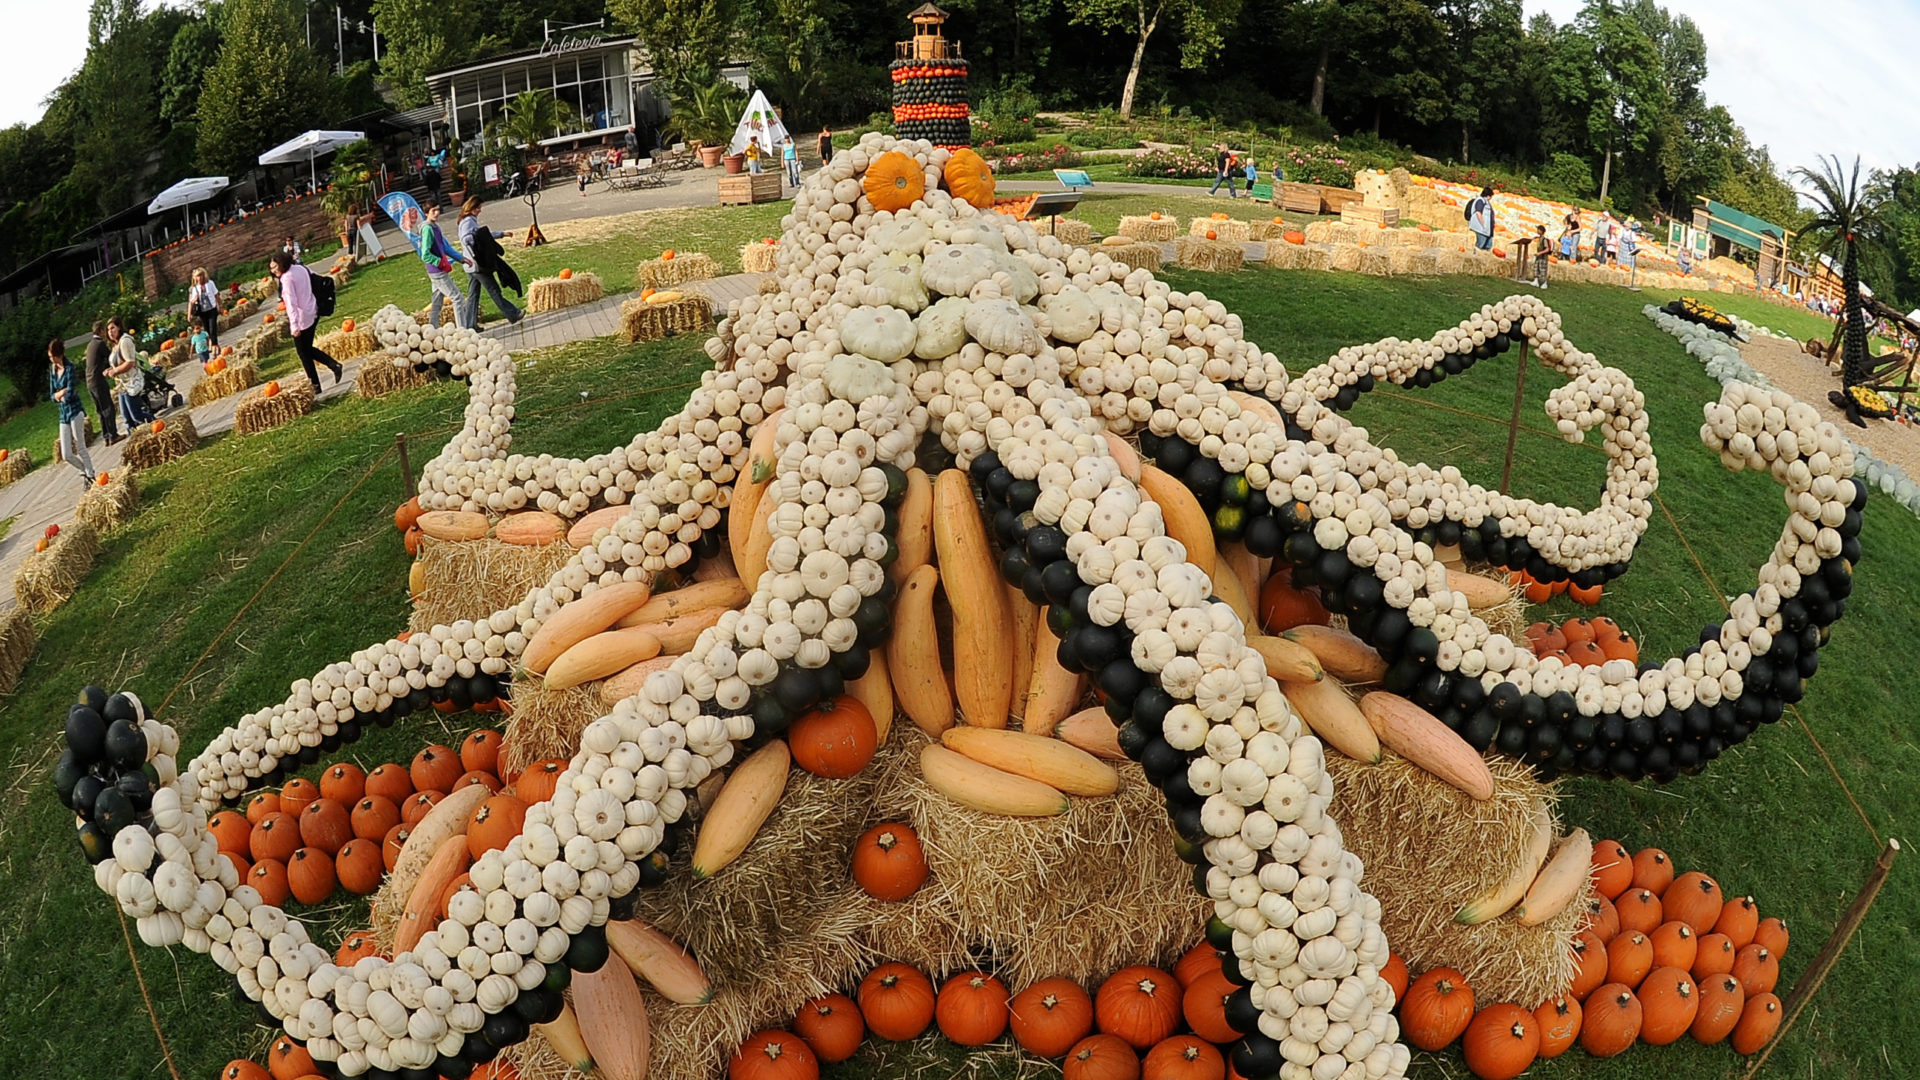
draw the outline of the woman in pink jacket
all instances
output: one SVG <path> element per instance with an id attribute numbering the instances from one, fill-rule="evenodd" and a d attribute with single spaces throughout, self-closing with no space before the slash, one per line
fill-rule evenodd
<path id="1" fill-rule="evenodd" d="M 288 327 L 293 336 L 295 350 L 317 397 L 320 391 L 316 364 L 325 365 L 331 372 L 336 384 L 344 373 L 342 365 L 313 344 L 318 314 L 312 287 L 312 272 L 296 260 L 290 251 L 282 250 L 270 256 L 270 270 L 279 282 L 282 296 L 286 303 Z"/>

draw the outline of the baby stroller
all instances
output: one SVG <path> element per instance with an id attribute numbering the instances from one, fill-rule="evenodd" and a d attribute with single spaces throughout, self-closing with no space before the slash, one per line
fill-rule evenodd
<path id="1" fill-rule="evenodd" d="M 146 354 L 142 353 L 138 357 L 138 365 L 143 375 L 144 388 L 138 396 L 143 402 L 147 410 L 157 417 L 169 411 L 183 407 L 186 403 L 184 396 L 177 391 L 167 378 L 164 369 L 150 362 Z"/>

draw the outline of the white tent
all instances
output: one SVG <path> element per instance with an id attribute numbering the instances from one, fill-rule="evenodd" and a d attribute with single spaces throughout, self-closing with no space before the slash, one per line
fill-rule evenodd
<path id="1" fill-rule="evenodd" d="M 230 185 L 228 177 L 196 177 L 181 180 L 158 194 L 147 206 L 147 211 L 151 216 L 177 207 L 184 208 L 195 202 L 211 199 Z M 191 234 L 190 217 L 186 226 L 186 234 Z"/>
<path id="2" fill-rule="evenodd" d="M 755 89 L 732 138 L 728 151 L 730 155 L 744 153 L 750 137 L 758 137 L 762 152 L 772 158 L 777 157 L 779 148 L 789 135 L 780 118 L 762 91 Z"/>
<path id="3" fill-rule="evenodd" d="M 363 132 L 343 131 L 310 130 L 260 155 L 257 162 L 262 165 L 286 164 L 305 160 L 309 165 L 314 188 L 318 190 L 317 177 L 314 164 L 316 158 L 329 154 L 345 146 L 366 138 Z"/>

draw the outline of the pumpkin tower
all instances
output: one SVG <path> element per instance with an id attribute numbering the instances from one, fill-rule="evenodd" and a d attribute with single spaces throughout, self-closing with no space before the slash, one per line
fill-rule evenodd
<path id="1" fill-rule="evenodd" d="M 911 40 L 896 43 L 896 59 L 889 68 L 893 86 L 893 121 L 899 138 L 924 139 L 949 148 L 971 145 L 970 112 L 967 97 L 967 63 L 961 56 L 960 42 L 945 38 L 942 28 L 948 14 L 929 1 L 909 14 L 915 30 Z"/>

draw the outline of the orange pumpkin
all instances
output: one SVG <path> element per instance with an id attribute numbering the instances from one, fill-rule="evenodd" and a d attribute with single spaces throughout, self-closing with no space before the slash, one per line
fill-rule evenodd
<path id="1" fill-rule="evenodd" d="M 249 841 L 253 826 L 240 812 L 224 810 L 215 814 L 209 821 L 209 830 L 215 838 L 217 851 L 244 854 L 250 853 Z"/>
<path id="2" fill-rule="evenodd" d="M 794 1034 L 783 1031 L 761 1031 L 749 1037 L 736 1052 L 728 1064 L 727 1080 L 817 1080 L 819 1073 L 818 1060 L 804 1040 Z"/>
<path id="3" fill-rule="evenodd" d="M 263 391 L 263 396 L 269 398 L 277 396 L 281 389 L 280 385 L 277 380 L 272 380 L 265 384 Z"/>
<path id="4" fill-rule="evenodd" d="M 1466 1064 L 1472 1073 L 1483 1080 L 1511 1080 L 1533 1064 L 1539 1053 L 1540 1039 L 1534 1015 L 1520 1006 L 1510 1003 L 1498 1003 L 1483 1009 L 1469 1024 L 1463 1037 L 1462 1048 Z"/>
<path id="5" fill-rule="evenodd" d="M 1014 1039 L 1020 1047 L 1038 1056 L 1053 1059 L 1062 1058 L 1092 1030 L 1094 1005 L 1085 990 L 1071 979 L 1055 977 L 1037 981 L 1013 997 L 1009 1007 L 1009 1025 Z"/>
<path id="6" fill-rule="evenodd" d="M 995 178 L 987 162 L 975 151 L 965 147 L 952 151 L 942 170 L 942 177 L 947 188 L 953 196 L 981 209 L 992 207 L 995 195 Z"/>
<path id="7" fill-rule="evenodd" d="M 277 859 L 258 859 L 243 882 L 259 892 L 263 902 L 275 906 L 284 906 L 288 901 L 290 893 L 286 863 Z"/>
<path id="8" fill-rule="evenodd" d="M 936 1020 L 940 1030 L 950 1041 L 963 1046 L 980 1046 L 999 1038 L 1009 1024 L 1009 991 L 999 979 L 976 970 L 957 973 L 942 986 L 936 1002 Z"/>
<path id="9" fill-rule="evenodd" d="M 855 696 L 843 694 L 812 708 L 793 722 L 786 735 L 796 765 L 816 775 L 832 779 L 844 779 L 858 774 L 872 760 L 877 748 L 877 731 L 870 711 Z"/>
<path id="10" fill-rule="evenodd" d="M 1387 982 L 1393 992 L 1396 1003 L 1404 997 L 1410 981 L 1410 973 L 1404 960 L 1396 953 L 1390 952 L 1387 964 L 1380 971 L 1381 978 Z"/>
<path id="11" fill-rule="evenodd" d="M 1182 996 L 1182 1012 L 1190 1029 L 1209 1042 L 1224 1044 L 1238 1040 L 1242 1035 L 1226 1020 L 1225 1001 L 1238 987 L 1218 968 L 1200 976 L 1187 986 Z"/>
<path id="12" fill-rule="evenodd" d="M 1757 941 L 1738 951 L 1730 974 L 1741 982 L 1749 998 L 1770 992 L 1777 986 L 1779 974 L 1779 962 L 1775 954 Z"/>
<path id="13" fill-rule="evenodd" d="M 802 1005 L 797 1012 L 792 1025 L 794 1032 L 802 1038 L 820 1061 L 834 1063 L 847 1060 L 857 1051 L 865 1033 L 865 1025 L 857 1005 L 848 997 L 836 993 L 817 998 Z"/>
<path id="14" fill-rule="evenodd" d="M 377 890 L 382 880 L 385 868 L 379 841 L 374 839 L 356 838 L 340 848 L 334 857 L 334 871 L 340 886 L 355 895 L 368 895 Z"/>
<path id="15" fill-rule="evenodd" d="M 675 249 L 664 249 L 660 257 L 662 261 L 671 261 L 676 257 L 676 253 Z"/>
<path id="16" fill-rule="evenodd" d="M 368 795 L 356 803 L 350 814 L 350 826 L 355 837 L 379 841 L 395 826 L 402 822 L 400 808 L 387 798 L 377 795 Z"/>
<path id="17" fill-rule="evenodd" d="M 503 849 L 521 832 L 529 806 L 519 798 L 509 795 L 495 795 L 485 800 L 469 817 L 466 833 L 470 854 L 477 861 L 486 851 Z"/>
<path id="18" fill-rule="evenodd" d="M 297 819 L 288 814 L 277 812 L 268 816 L 252 829 L 249 841 L 249 854 L 256 864 L 264 859 L 274 859 L 284 863 L 300 846 L 300 832 Z"/>
<path id="19" fill-rule="evenodd" d="M 1584 1003 L 1584 1013 L 1579 1044 L 1591 1055 L 1604 1058 L 1615 1056 L 1629 1048 L 1639 1036 L 1643 1018 L 1642 1006 L 1630 988 L 1620 983 L 1609 983 L 1596 990 Z"/>
<path id="20" fill-rule="evenodd" d="M 1203 941 L 1186 951 L 1174 965 L 1173 974 L 1183 987 L 1190 986 L 1196 979 L 1209 972 L 1221 971 L 1222 963 L 1218 951 L 1210 943 Z"/>
<path id="21" fill-rule="evenodd" d="M 1142 1080 L 1224 1080 L 1226 1073 L 1225 1061 L 1217 1048 L 1193 1035 L 1174 1035 L 1155 1045 L 1145 1056 L 1142 1072 Z"/>
<path id="22" fill-rule="evenodd" d="M 304 847 L 295 851 L 286 868 L 288 886 L 294 898 L 303 904 L 312 905 L 323 902 L 332 895 L 337 880 L 331 857 L 323 850 L 313 847 Z"/>
<path id="23" fill-rule="evenodd" d="M 403 533 L 414 527 L 420 517 L 424 512 L 420 506 L 417 497 L 413 497 L 402 503 L 396 509 L 394 519 L 397 530 Z"/>
<path id="24" fill-rule="evenodd" d="M 1208 229 L 1205 233 L 1205 238 L 1209 240 L 1217 240 L 1218 236 L 1217 231 L 1213 229 Z"/>
<path id="25" fill-rule="evenodd" d="M 438 791 L 420 791 L 409 797 L 401 807 L 403 824 L 410 826 L 416 825 L 444 796 Z"/>
<path id="26" fill-rule="evenodd" d="M 96 486 L 101 487 L 108 486 L 111 482 L 111 476 L 107 471 L 102 471 L 96 475 Z M 1 461 L 5 458 L 0 458 Z"/>
<path id="27" fill-rule="evenodd" d="M 1141 1064 L 1136 1051 L 1124 1040 L 1114 1035 L 1102 1033 L 1088 1036 L 1071 1049 L 1062 1065 L 1063 1080 L 1139 1080 Z"/>
<path id="28" fill-rule="evenodd" d="M 1760 921 L 1757 925 L 1751 943 L 1761 945 L 1776 956 L 1783 956 L 1787 950 L 1790 939 L 1786 923 L 1778 918 L 1770 917 Z"/>
<path id="29" fill-rule="evenodd" d="M 552 798 L 559 779 L 570 764 L 566 759 L 549 759 L 536 762 L 526 768 L 515 781 L 515 793 L 523 802 L 532 805 L 547 801 Z"/>
<path id="30" fill-rule="evenodd" d="M 1621 931 L 1630 932 L 1650 933 L 1665 921 L 1663 908 L 1657 896 L 1648 889 L 1636 887 L 1621 896 L 1615 904 Z"/>
<path id="31" fill-rule="evenodd" d="M 563 268 L 559 271 L 559 275 L 560 280 L 570 280 L 573 276 L 573 271 L 569 268 Z"/>
<path id="32" fill-rule="evenodd" d="M 1718 933 L 1712 933 L 1697 938 L 1696 958 L 1690 970 L 1697 983 L 1703 985 L 1709 977 L 1731 972 L 1738 951 L 1726 935 Z"/>
<path id="33" fill-rule="evenodd" d="M 311 1057 L 301 1044 L 284 1035 L 275 1039 L 268 1052 L 268 1068 L 275 1080 L 299 1080 L 318 1071 Z"/>
<path id="34" fill-rule="evenodd" d="M 1603 586 L 1599 584 L 1589 586 L 1570 585 L 1567 592 L 1575 602 L 1585 606 L 1597 605 L 1602 598 Z"/>
<path id="35" fill-rule="evenodd" d="M 1672 967 L 1690 972 L 1697 957 L 1698 939 L 1686 922 L 1671 921 L 1661 925 L 1648 937 L 1653 947 L 1655 968 Z"/>
<path id="36" fill-rule="evenodd" d="M 1162 216 L 1161 212 L 1154 211 L 1149 214 L 1150 219 L 1156 221 L 1161 220 Z"/>
<path id="37" fill-rule="evenodd" d="M 400 852 L 410 835 L 411 826 L 403 823 L 392 827 L 382 840 L 382 852 L 383 862 L 388 873 L 393 870 Z"/>
<path id="38" fill-rule="evenodd" d="M 1423 1050 L 1433 1051 L 1449 1045 L 1464 1032 L 1474 1014 L 1474 995 L 1464 976 L 1455 969 L 1442 967 L 1428 970 L 1412 983 L 1399 1007 L 1403 1034 L 1410 1043 Z"/>
<path id="39" fill-rule="evenodd" d="M 1582 1007 L 1577 999 L 1564 995 L 1547 1000 L 1533 1011 L 1539 1038 L 1538 1056 L 1543 1059 L 1551 1059 L 1559 1056 L 1572 1046 L 1577 1039 L 1582 1021 Z"/>
<path id="40" fill-rule="evenodd" d="M 476 785 L 484 787 L 491 793 L 497 794 L 502 788 L 500 780 L 490 772 L 479 770 L 464 772 L 459 779 L 455 781 L 449 793 L 456 792 L 464 788 Z"/>
<path id="41" fill-rule="evenodd" d="M 150 426 L 153 433 L 158 433 L 166 428 L 164 419 L 155 419 Z"/>
<path id="42" fill-rule="evenodd" d="M 886 823 L 872 827 L 856 841 L 852 863 L 852 873 L 855 880 L 867 894 L 881 900 L 899 901 L 913 894 L 927 879 L 929 872 L 922 847 L 914 830 L 906 823 Z"/>
<path id="43" fill-rule="evenodd" d="M 356 320 L 352 317 L 348 317 L 343 320 L 341 328 L 342 331 L 350 334 L 354 332 L 356 325 Z"/>
<path id="44" fill-rule="evenodd" d="M 369 930 L 350 932 L 344 939 L 336 955 L 336 964 L 343 968 L 350 968 L 362 957 L 381 955 L 375 935 Z"/>
<path id="45" fill-rule="evenodd" d="M 295 778 L 284 785 L 281 790 L 278 810 L 297 817 L 307 805 L 320 797 L 318 786 L 311 781 L 301 778 Z"/>
<path id="46" fill-rule="evenodd" d="M 1726 900 L 1712 928 L 1715 933 L 1725 935 L 1736 950 L 1750 944 L 1756 935 L 1759 919 L 1756 903 L 1751 896 Z"/>
<path id="47" fill-rule="evenodd" d="M 1569 643 L 1564 653 L 1576 665 L 1586 667 L 1596 667 L 1605 663 L 1607 657 L 1602 649 L 1592 640 Z"/>
<path id="48" fill-rule="evenodd" d="M 244 881 L 251 870 L 251 864 L 243 854 L 229 851 L 221 851 L 220 855 L 233 865 L 240 880 Z"/>
<path id="49" fill-rule="evenodd" d="M 1120 1036 L 1137 1051 L 1144 1051 L 1171 1035 L 1177 1028 L 1181 1018 L 1182 999 L 1178 982 L 1168 973 L 1146 965 L 1123 968 L 1103 982 L 1096 994 L 1095 1014 L 1101 1031 Z"/>
<path id="50" fill-rule="evenodd" d="M 464 771 L 457 752 L 446 746 L 437 744 L 426 747 L 415 756 L 409 768 L 409 775 L 415 790 L 419 792 L 437 791 L 442 794 L 448 793 Z"/>
<path id="51" fill-rule="evenodd" d="M 1671 861 L 1664 851 L 1653 848 L 1645 848 L 1633 855 L 1633 887 L 1648 890 L 1656 896 L 1662 896 L 1674 879 L 1674 869 Z"/>
<path id="52" fill-rule="evenodd" d="M 932 985 L 924 974 L 904 963 L 890 962 L 879 965 L 864 978 L 858 990 L 857 999 L 868 1029 L 881 1038 L 893 1041 L 907 1041 L 919 1037 L 934 1020 L 935 996 Z"/>
<path id="53" fill-rule="evenodd" d="M 1651 972 L 1640 986 L 1637 995 L 1642 1003 L 1643 1021 L 1640 1039 L 1652 1045 L 1668 1045 L 1686 1034 L 1695 1020 L 1698 1004 L 1695 984 L 1684 969 L 1663 966 Z"/>
<path id="54" fill-rule="evenodd" d="M 1661 896 L 1666 919 L 1684 922 L 1691 927 L 1696 935 L 1708 932 L 1717 920 L 1724 905 L 1719 885 L 1713 878 L 1697 871 L 1691 871 L 1677 877 Z"/>
<path id="55" fill-rule="evenodd" d="M 501 733 L 492 729 L 480 729 L 471 733 L 461 744 L 459 755 L 463 768 L 468 771 L 482 771 L 499 775 L 499 752 L 504 739 Z"/>
<path id="56" fill-rule="evenodd" d="M 1277 567 L 1261 587 L 1259 600 L 1261 628 L 1270 634 L 1278 634 L 1300 625 L 1330 625 L 1331 615 L 1321 602 L 1317 592 L 1295 588 L 1291 581 L 1291 567 Z"/>
<path id="57" fill-rule="evenodd" d="M 1689 1032 L 1697 1042 L 1710 1045 L 1723 1041 L 1732 1033 L 1740 1018 L 1746 1002 L 1746 994 L 1739 980 L 1728 974 L 1720 974 L 1698 981 L 1697 986 L 1697 1005 L 1695 1018 Z"/>
<path id="58" fill-rule="evenodd" d="M 272 1080 L 271 1074 L 265 1069 L 250 1060 L 235 1060 L 230 1062 L 221 1071 L 219 1080 Z"/>
<path id="59" fill-rule="evenodd" d="M 1304 233 L 1299 231 L 1290 231 L 1283 234 L 1283 240 L 1289 244 L 1300 245 L 1304 245 L 1307 239 Z"/>
<path id="60" fill-rule="evenodd" d="M 1614 903 L 1601 896 L 1596 895 L 1590 903 L 1590 914 L 1585 928 L 1590 929 L 1602 944 L 1611 941 L 1621 930 L 1619 913 Z"/>
<path id="61" fill-rule="evenodd" d="M 355 836 L 347 809 L 340 803 L 324 797 L 309 803 L 299 816 L 299 827 L 302 840 L 305 845 L 322 851 L 330 856 Z"/>
<path id="62" fill-rule="evenodd" d="M 364 796 L 365 774 L 359 766 L 350 762 L 338 762 L 328 767 L 322 775 L 319 786 L 321 797 L 332 800 L 345 807 L 351 807 Z"/>
<path id="63" fill-rule="evenodd" d="M 1646 935 L 1636 931 L 1625 931 L 1608 944 L 1608 978 L 1610 982 L 1623 984 L 1630 988 L 1637 987 L 1652 969 L 1653 961 L 1653 947 Z"/>
<path id="64" fill-rule="evenodd" d="M 1749 997 L 1731 1036 L 1730 1044 L 1737 1054 L 1750 1055 L 1758 1052 L 1771 1040 L 1778 1029 L 1782 1013 L 1780 1000 L 1770 992 Z"/>
<path id="65" fill-rule="evenodd" d="M 896 150 L 880 154 L 871 161 L 862 180 L 862 189 L 876 210 L 898 211 L 909 208 L 925 194 L 925 177 L 920 165 L 905 153 Z"/>

